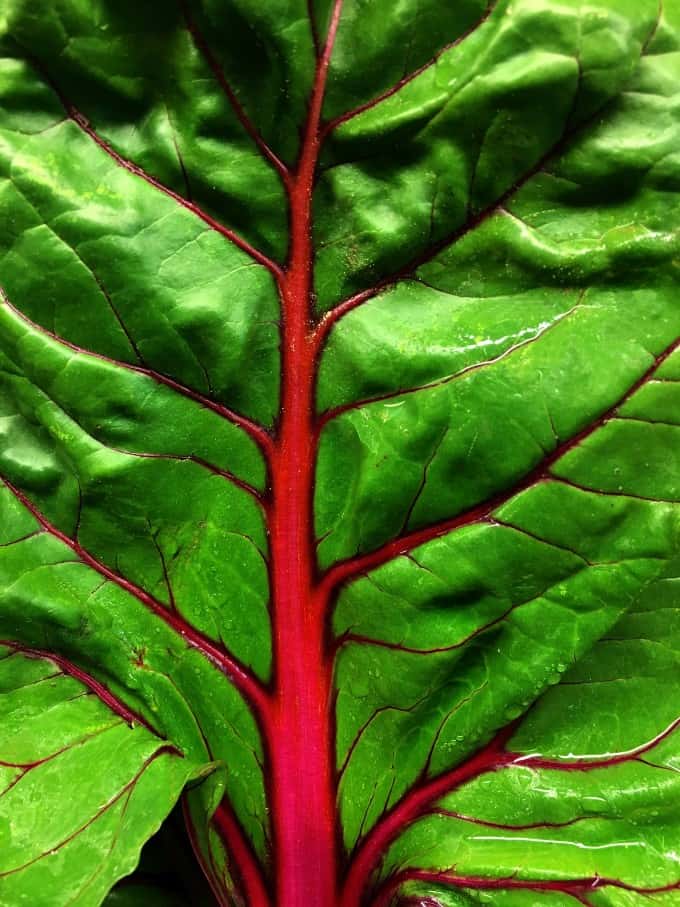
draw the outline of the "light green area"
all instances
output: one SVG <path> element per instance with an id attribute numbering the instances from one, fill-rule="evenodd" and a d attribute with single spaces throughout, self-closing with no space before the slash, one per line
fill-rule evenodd
<path id="1" fill-rule="evenodd" d="M 142 845 L 160 826 L 188 779 L 196 772 L 197 765 L 144 727 L 114 713 L 92 691 L 48 659 L 32 657 L 2 646 L 0 650 L 0 781 L 0 903 L 11 905 L 33 904 L 37 907 L 56 907 L 63 904 L 98 905 L 112 884 L 135 868 Z"/>

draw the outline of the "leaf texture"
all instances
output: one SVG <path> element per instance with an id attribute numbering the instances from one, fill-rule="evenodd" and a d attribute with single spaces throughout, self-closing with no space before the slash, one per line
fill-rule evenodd
<path id="1" fill-rule="evenodd" d="M 181 795 L 188 836 L 217 903 L 231 907 L 600 907 L 675 907 L 679 890 L 677 628 L 680 515 L 680 206 L 680 6 L 676 0 L 466 0 L 446 6 L 431 0 L 180 0 L 173 2 L 7 0 L 0 11 L 0 673 L 3 682 L 0 816 L 1 904 L 146 906 L 171 895 L 143 870 L 108 894 Z"/>
<path id="2" fill-rule="evenodd" d="M 0 897 L 5 905 L 30 903 L 30 892 L 41 892 L 41 904 L 99 904 L 112 884 L 134 867 L 142 844 L 157 829 L 194 769 L 173 746 L 158 737 L 126 707 L 103 690 L 100 684 L 60 657 L 51 657 L 39 651 L 2 644 L 0 648 L 0 729 L 0 797 L 2 801 Z M 64 810 L 64 789 L 68 791 L 68 810 Z M 82 784 L 83 773 L 89 773 L 88 784 Z M 40 817 L 36 816 L 35 802 L 40 802 Z"/>

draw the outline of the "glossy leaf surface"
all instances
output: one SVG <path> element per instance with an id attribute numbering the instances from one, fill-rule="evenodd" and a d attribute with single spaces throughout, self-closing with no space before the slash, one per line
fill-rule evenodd
<path id="1" fill-rule="evenodd" d="M 172 4 L 73 0 L 7 0 L 0 12 L 0 623 L 10 707 L 0 726 L 26 750 L 7 757 L 7 784 L 60 745 L 58 785 L 32 768 L 0 797 L 0 834 L 12 874 L 0 874 L 0 902 L 35 905 L 100 904 L 181 795 L 190 841 L 217 903 L 234 907 L 448 907 L 491 903 L 495 907 L 674 906 L 679 890 L 677 625 L 680 522 L 680 205 L 680 5 L 674 0 L 509 1 L 185 0 Z M 111 907 L 152 903 L 168 893 L 141 872 L 107 897 Z M 42 803 L 63 853 L 43 870 L 43 832 L 20 832 Z M 60 766 L 100 746 L 102 773 Z M 130 799 L 112 841 L 108 824 Z M 15 802 L 29 782 L 32 807 Z"/>

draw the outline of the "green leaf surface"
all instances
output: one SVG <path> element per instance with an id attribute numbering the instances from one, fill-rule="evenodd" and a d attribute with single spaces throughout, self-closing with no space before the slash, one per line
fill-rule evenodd
<path id="1" fill-rule="evenodd" d="M 0 7 L 0 641 L 0 905 L 134 907 L 210 902 L 238 907 L 677 907 L 680 884 L 677 619 L 680 545 L 680 2 L 652 0 L 264 0 L 6 0 Z M 140 850 L 181 797 L 187 837 L 166 848 L 155 838 L 133 876 Z M 213 894 L 189 880 L 184 861 L 193 859 Z"/>
<path id="2" fill-rule="evenodd" d="M 2 800 L 2 819 L 0 823 L 0 902 L 9 905 L 99 904 L 111 885 L 134 868 L 144 842 L 159 826 L 195 768 L 180 752 L 143 725 L 124 706 L 102 701 L 99 685 L 92 681 L 88 684 L 62 660 L 7 645 L 0 645 L 0 796 Z M 36 819 L 36 803 L 40 803 L 40 821 Z"/>
<path id="3" fill-rule="evenodd" d="M 545 883 L 590 879 L 592 905 L 642 904 L 650 900 L 633 889 L 667 889 L 668 903 L 674 903 L 672 889 L 677 881 L 680 828 L 677 821 L 680 786 L 678 782 L 678 752 L 672 736 L 677 724 L 679 638 L 678 562 L 667 576 L 650 586 L 642 597 L 530 711 L 507 745 L 518 756 L 511 765 L 488 771 L 436 802 L 428 816 L 415 823 L 392 848 L 383 871 L 403 871 L 407 864 L 432 873 L 432 883 L 456 877 L 473 901 L 489 899 L 489 876 L 509 880 L 512 904 L 532 905 L 540 895 L 530 885 L 538 878 Z M 615 886 L 605 886 L 606 879 L 617 881 Z M 412 889 L 423 897 L 423 887 Z"/>

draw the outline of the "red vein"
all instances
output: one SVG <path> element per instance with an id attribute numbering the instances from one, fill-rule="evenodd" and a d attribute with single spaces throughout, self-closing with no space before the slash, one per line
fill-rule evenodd
<path id="1" fill-rule="evenodd" d="M 264 506 L 266 502 L 262 492 L 249 483 L 235 476 L 231 471 L 223 469 L 198 456 L 190 455 L 184 456 L 158 455 L 159 456 L 169 456 L 174 459 L 190 461 L 225 479 L 250 495 L 259 503 Z M 152 454 L 146 454 L 146 456 L 155 456 Z"/>
<path id="2" fill-rule="evenodd" d="M 102 280 L 92 266 L 83 258 L 81 254 L 75 246 L 70 244 L 51 226 L 52 233 L 67 246 L 94 281 L 106 303 L 123 333 L 131 349 L 139 362 L 143 364 L 143 359 L 135 341 L 113 301 L 111 296 Z"/>
<path id="3" fill-rule="evenodd" d="M 32 770 L 53 761 L 62 755 L 86 744 L 91 740 L 109 731 L 120 727 L 120 722 L 112 719 L 112 723 L 84 736 L 74 738 L 68 743 L 45 756 L 28 762 L 16 762 L 0 760 L 0 764 L 3 768 L 16 769 L 21 773 L 15 780 L 16 783 L 23 780 Z M 75 701 L 78 697 L 73 697 L 60 703 L 62 704 Z M 7 792 L 9 788 L 5 788 L 0 794 L 0 798 Z M 64 676 L 63 672 L 55 676 Z M 90 695 L 86 693 L 80 695 Z"/>
<path id="4" fill-rule="evenodd" d="M 456 229 L 412 258 L 407 264 L 379 280 L 372 286 L 358 292 L 342 301 L 324 314 L 317 326 L 316 337 L 317 355 L 321 350 L 333 326 L 348 313 L 401 280 L 409 277 L 413 278 L 419 268 L 430 261 L 443 250 L 457 242 L 470 232 L 480 226 L 500 209 L 506 206 L 512 197 L 531 179 L 543 170 L 551 159 L 563 152 L 574 137 L 598 121 L 603 111 L 611 101 L 606 101 L 602 106 L 574 128 L 570 129 L 568 116 L 562 134 L 555 144 L 523 175 L 512 184 L 498 199 L 468 218 Z M 649 37 L 641 49 L 641 54 L 646 53 Z M 574 102 L 579 95 L 575 94 Z"/>
<path id="5" fill-rule="evenodd" d="M 175 150 L 178 162 L 182 175 L 187 199 L 192 202 L 192 192 L 187 168 L 185 164 L 179 144 L 176 130 L 171 117 L 167 102 L 164 103 L 166 115 L 172 136 L 173 143 Z"/>
<path id="6" fill-rule="evenodd" d="M 260 866 L 231 808 L 224 802 L 218 806 L 212 820 L 227 848 L 227 853 L 234 865 L 236 878 L 240 883 L 248 907 L 270 907 L 271 903 L 262 875 Z"/>
<path id="7" fill-rule="evenodd" d="M 303 181 L 305 185 L 306 217 L 297 217 L 297 222 L 308 221 L 311 207 L 311 194 L 315 172 L 324 135 L 321 126 L 321 116 L 329 67 L 342 12 L 343 0 L 334 0 L 326 41 L 318 63 L 311 95 L 307 120 L 297 171 L 298 186 Z M 309 245 L 311 237 L 306 233 L 306 245 Z"/>
<path id="8" fill-rule="evenodd" d="M 123 448 L 116 447 L 106 444 L 107 449 L 123 455 L 137 458 L 163 460 L 192 463 L 225 480 L 241 489 L 254 498 L 256 502 L 265 507 L 266 503 L 264 496 L 260 491 L 249 483 L 235 476 L 231 471 L 223 469 L 201 457 L 190 454 L 176 454 L 152 452 L 134 451 Z"/>
<path id="9" fill-rule="evenodd" d="M 129 450 L 101 442 L 109 450 L 124 456 L 143 459 L 151 459 L 192 463 L 225 480 L 249 494 L 264 511 L 267 507 L 267 502 L 264 494 L 257 488 L 228 470 L 222 468 L 198 456 L 191 454 L 179 454 Z M 90 434 L 88 430 L 55 400 L 47 394 L 45 395 L 81 428 L 83 432 Z M 82 499 L 80 501 L 78 524 L 80 520 L 80 511 L 82 507 Z M 51 335 L 58 342 L 66 343 Z M 88 355 L 88 351 L 83 351 L 82 355 Z M 13 309 L 20 317 L 21 312 Z M 42 330 L 40 326 L 36 325 L 37 330 Z M 2 298 L 2 292 L 0 288 L 0 298 Z M 8 307 L 13 308 L 9 302 Z"/>
<path id="10" fill-rule="evenodd" d="M 514 603 L 497 616 L 470 632 L 467 636 L 452 644 L 426 649 L 409 646 L 403 643 L 398 643 L 351 632 L 345 633 L 337 639 L 335 645 L 336 651 L 348 644 L 369 645 L 387 649 L 392 651 L 421 656 L 428 656 L 447 653 L 462 648 L 481 635 L 487 632 L 504 621 L 517 609 L 534 602 L 544 594 L 546 590 L 543 590 L 530 599 Z"/>
<path id="11" fill-rule="evenodd" d="M 612 767 L 624 763 L 637 760 L 639 756 L 643 755 L 653 749 L 671 735 L 680 725 L 680 716 L 652 739 L 630 750 L 598 756 L 567 756 L 555 758 L 548 758 L 535 754 L 522 755 L 518 754 L 511 754 L 513 758 L 513 764 L 537 769 L 558 770 L 589 770 Z"/>
<path id="12" fill-rule="evenodd" d="M 584 896 L 609 887 L 647 896 L 664 893 L 680 889 L 680 881 L 663 886 L 651 887 L 641 887 L 626 883 L 618 879 L 596 876 L 575 879 L 559 880 L 521 879 L 515 875 L 496 879 L 479 876 L 458 875 L 448 871 L 439 872 L 407 868 L 386 882 L 373 902 L 373 907 L 387 907 L 396 889 L 408 881 L 416 881 L 446 885 L 477 890 L 517 890 L 551 892 L 557 892 L 570 895 L 583 902 Z"/>
<path id="13" fill-rule="evenodd" d="M 438 454 L 450 428 L 450 425 L 445 425 L 423 467 L 421 478 L 418 487 L 408 508 L 400 529 L 400 534 L 406 531 L 415 510 L 425 488 L 427 483 L 429 470 Z"/>
<path id="14" fill-rule="evenodd" d="M 382 402 L 399 397 L 434 389 L 450 384 L 474 372 L 499 363 L 516 352 L 535 343 L 576 311 L 579 307 L 585 294 L 581 292 L 576 302 L 571 308 L 555 317 L 552 321 L 539 327 L 533 335 L 510 345 L 506 349 L 489 359 L 471 363 L 461 368 L 456 372 L 420 385 L 412 387 L 401 388 L 368 398 L 353 401 L 330 409 L 321 414 L 317 421 L 317 431 L 321 431 L 327 423 L 347 412 L 369 405 Z"/>
<path id="15" fill-rule="evenodd" d="M 503 767 L 511 763 L 513 756 L 505 751 L 505 745 L 514 732 L 516 725 L 514 721 L 501 731 L 484 747 L 460 766 L 414 787 L 374 826 L 357 849 L 355 857 L 347 873 L 340 900 L 340 907 L 357 907 L 362 901 L 367 883 L 390 844 L 410 824 L 424 813 L 432 802 L 480 775 Z"/>
<path id="16" fill-rule="evenodd" d="M 442 251 L 460 240 L 481 225 L 501 208 L 534 176 L 542 170 L 549 159 L 559 152 L 567 139 L 563 139 L 555 146 L 532 168 L 519 180 L 514 183 L 500 198 L 467 220 L 457 229 L 429 247 L 423 252 L 411 259 L 406 265 L 367 288 L 342 301 L 325 313 L 318 324 L 316 333 L 317 347 L 321 350 L 333 326 L 348 313 L 405 278 L 415 278 L 416 271 Z"/>
<path id="17" fill-rule="evenodd" d="M 677 497 L 673 498 L 664 498 L 660 496 L 654 497 L 646 496 L 626 490 L 615 491 L 606 489 L 593 488 L 570 479 L 560 476 L 558 479 L 560 483 L 580 491 L 584 491 L 596 495 L 605 497 L 626 498 L 645 502 L 675 504 L 680 503 Z"/>
<path id="18" fill-rule="evenodd" d="M 34 680 L 23 683 L 16 687 L 14 687 L 12 692 L 22 691 L 46 684 L 50 685 L 50 682 L 56 680 L 57 678 L 65 676 L 63 671 L 58 670 L 53 673 L 44 675 Z M 0 641 L 0 645 L 2 645 L 4 641 Z"/>
<path id="19" fill-rule="evenodd" d="M 156 736 L 160 736 L 147 720 L 127 706 L 102 683 L 65 657 L 56 653 L 29 646 L 10 640 L 0 640 L 0 645 L 6 646 L 14 651 L 30 658 L 43 659 L 53 662 L 60 670 L 64 674 L 71 676 L 83 684 L 103 702 L 112 712 L 120 717 L 131 726 L 137 724 L 143 726 Z"/>
<path id="20" fill-rule="evenodd" d="M 269 456 L 272 449 L 272 438 L 269 432 L 261 425 L 237 413 L 220 403 L 162 373 L 146 366 L 136 365 L 112 358 L 103 354 L 89 350 L 69 341 L 43 326 L 35 322 L 11 303 L 3 289 L 0 287 L 0 304 L 4 305 L 17 317 L 38 332 L 78 354 L 96 359 L 118 368 L 139 374 L 167 387 L 208 409 L 245 431 L 259 446 L 263 454 Z"/>
<path id="21" fill-rule="evenodd" d="M 585 771 L 608 768 L 627 762 L 638 761 L 640 756 L 654 748 L 673 733 L 680 725 L 680 717 L 649 741 L 628 751 L 601 756 L 552 759 L 535 754 L 524 755 L 508 750 L 505 746 L 517 729 L 519 721 L 513 721 L 496 734 L 491 742 L 462 764 L 433 778 L 426 779 L 412 787 L 406 794 L 373 828 L 361 843 L 346 878 L 340 907 L 358 907 L 369 880 L 392 842 L 414 821 L 433 813 L 433 804 L 439 799 L 484 774 L 510 768 L 526 768 L 534 770 Z M 474 822 L 468 817 L 459 817 Z M 496 884 L 499 880 L 489 880 Z"/>
<path id="22" fill-rule="evenodd" d="M 353 755 L 360 743 L 364 735 L 375 720 L 381 715 L 387 712 L 396 712 L 404 714 L 412 713 L 425 701 L 429 694 L 429 691 L 409 706 L 384 705 L 376 708 L 357 730 L 354 734 L 352 742 L 348 748 L 344 758 L 342 764 L 337 773 L 338 785 L 342 780 L 343 776 Z"/>
<path id="23" fill-rule="evenodd" d="M 11 869 L 0 872 L 0 878 L 4 878 L 28 868 L 41 860 L 54 854 L 70 843 L 80 834 L 87 830 L 100 818 L 116 805 L 121 798 L 132 793 L 136 784 L 150 765 L 158 758 L 163 755 L 172 755 L 183 758 L 181 753 L 172 745 L 164 745 L 147 758 L 140 769 L 128 783 L 108 802 L 97 810 L 95 814 L 72 833 L 48 850 L 41 853 L 24 863 Z"/>
<path id="24" fill-rule="evenodd" d="M 351 119 L 374 107 L 395 94 L 427 70 L 435 65 L 443 54 L 455 48 L 485 24 L 498 4 L 499 0 L 494 0 L 487 7 L 482 17 L 457 38 L 443 46 L 433 57 L 411 73 L 404 76 L 383 92 L 361 105 L 338 116 L 327 122 L 324 129 L 324 136 Z"/>
<path id="25" fill-rule="evenodd" d="M 114 571 L 96 558 L 77 541 L 64 533 L 51 523 L 21 491 L 6 479 L 0 477 L 0 480 L 16 498 L 34 517 L 46 532 L 59 540 L 72 550 L 79 560 L 135 598 L 163 621 L 184 639 L 186 643 L 200 652 L 226 675 L 258 711 L 261 717 L 266 714 L 269 704 L 268 694 L 257 678 L 234 657 L 196 630 L 177 614 L 171 612 L 160 602 L 140 587 Z"/>
<path id="26" fill-rule="evenodd" d="M 191 14 L 186 0 L 178 0 L 189 33 L 197 50 L 201 53 L 214 76 L 221 89 L 231 105 L 240 123 L 252 140 L 263 157 L 270 163 L 283 179 L 285 185 L 288 181 L 289 171 L 287 167 L 265 141 L 251 120 L 235 93 L 226 77 L 223 69 L 217 60 Z"/>
<path id="27" fill-rule="evenodd" d="M 185 792 L 182 797 L 182 808 L 184 821 L 188 836 L 195 856 L 217 902 L 222 907 L 234 907 L 233 902 L 219 886 L 217 874 L 212 857 L 210 857 L 210 868 L 207 863 L 202 850 L 190 810 L 187 794 Z"/>
<path id="28" fill-rule="evenodd" d="M 615 404 L 575 435 L 560 444 L 517 483 L 508 489 L 454 517 L 404 534 L 390 541 L 373 551 L 338 562 L 329 569 L 322 579 L 322 586 L 327 590 L 331 590 L 359 575 L 375 569 L 393 559 L 459 528 L 476 523 L 488 518 L 496 508 L 501 506 L 517 495 L 542 481 L 550 478 L 551 467 L 560 459 L 583 442 L 592 434 L 615 416 L 618 409 L 632 397 L 646 382 L 651 376 L 680 346 L 680 340 L 677 339 L 655 358 L 650 366 L 635 382 Z"/>
<path id="29" fill-rule="evenodd" d="M 547 821 L 522 824 L 509 824 L 487 820 L 442 808 L 433 808 L 429 814 L 457 820 L 487 828 L 511 832 L 545 829 L 558 829 L 570 827 L 577 824 L 595 819 L 603 819 L 607 817 L 600 815 L 580 816 L 561 822 L 551 822 Z"/>
<path id="30" fill-rule="evenodd" d="M 67 115 L 94 143 L 122 168 L 139 177 L 184 208 L 192 212 L 212 229 L 219 233 L 248 255 L 255 261 L 269 270 L 277 280 L 283 271 L 278 264 L 235 232 L 218 221 L 196 204 L 165 185 L 141 167 L 120 154 L 104 139 L 96 131 L 85 116 L 71 103 L 40 62 L 32 57 L 28 57 L 31 63 L 57 96 Z"/>
<path id="31" fill-rule="evenodd" d="M 82 896 L 92 885 L 107 867 L 108 861 L 118 845 L 120 838 L 124 828 L 124 822 L 132 795 L 133 789 L 131 788 L 126 795 L 119 815 L 118 815 L 114 834 L 109 843 L 105 856 L 100 864 L 86 880 L 80 889 L 65 903 L 64 907 L 70 907 L 79 900 L 82 904 Z"/>

